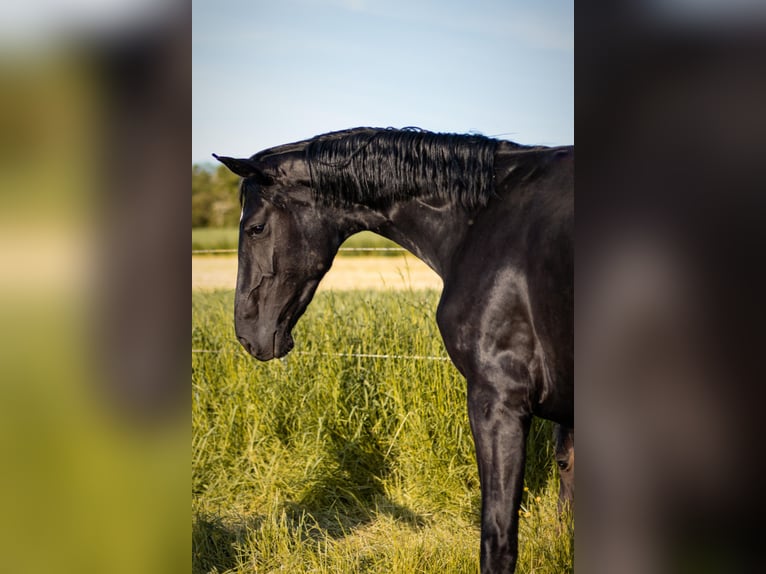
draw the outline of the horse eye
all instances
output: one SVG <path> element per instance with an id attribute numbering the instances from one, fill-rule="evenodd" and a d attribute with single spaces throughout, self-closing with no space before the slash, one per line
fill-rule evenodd
<path id="1" fill-rule="evenodd" d="M 557 466 L 558 464 L 559 469 L 564 470 L 568 467 L 568 465 L 566 461 L 557 461 Z"/>
<path id="2" fill-rule="evenodd" d="M 251 227 L 246 230 L 246 233 L 251 237 L 252 237 L 263 232 L 265 227 L 265 224 L 259 224 Z"/>

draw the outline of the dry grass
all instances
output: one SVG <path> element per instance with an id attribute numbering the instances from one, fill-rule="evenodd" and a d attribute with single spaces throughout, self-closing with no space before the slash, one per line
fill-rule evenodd
<path id="1" fill-rule="evenodd" d="M 373 256 L 357 257 L 337 257 L 328 273 L 320 284 L 319 290 L 384 289 L 415 289 L 441 289 L 442 283 L 440 278 L 422 262 L 410 254 L 398 257 Z M 192 255 L 192 290 L 233 289 L 236 281 L 237 263 L 236 255 L 198 256 Z"/>

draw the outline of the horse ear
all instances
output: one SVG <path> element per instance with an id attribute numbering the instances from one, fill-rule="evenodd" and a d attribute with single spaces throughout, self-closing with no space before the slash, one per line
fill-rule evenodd
<path id="1" fill-rule="evenodd" d="M 244 178 L 249 177 L 255 178 L 257 182 L 263 185 L 271 185 L 275 181 L 272 177 L 265 173 L 250 159 L 240 159 L 212 154 L 214 158 L 224 164 L 232 172 Z"/>

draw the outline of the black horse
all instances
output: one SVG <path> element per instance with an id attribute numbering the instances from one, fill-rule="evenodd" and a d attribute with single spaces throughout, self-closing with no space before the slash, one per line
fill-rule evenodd
<path id="1" fill-rule="evenodd" d="M 469 417 L 476 447 L 482 496 L 481 529 L 481 572 L 513 572 L 517 556 L 518 511 L 522 494 L 526 441 L 532 414 L 559 423 L 559 465 L 562 470 L 562 497 L 572 494 L 573 460 L 573 377 L 573 147 L 531 147 L 475 135 L 438 134 L 415 129 L 358 128 L 321 135 L 308 140 L 268 149 L 246 159 L 214 156 L 243 179 L 240 194 L 242 208 L 235 307 L 236 337 L 252 356 L 264 361 L 287 354 L 294 345 L 290 332 L 306 308 L 344 239 L 360 231 L 370 230 L 395 241 L 419 257 L 441 276 L 444 286 L 436 318 L 451 359 L 467 380 Z"/>

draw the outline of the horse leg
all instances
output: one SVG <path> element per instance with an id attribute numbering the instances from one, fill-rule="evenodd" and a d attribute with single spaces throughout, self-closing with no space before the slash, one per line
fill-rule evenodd
<path id="1" fill-rule="evenodd" d="M 567 509 L 573 511 L 574 507 L 574 429 L 570 427 L 557 424 L 554 428 L 555 458 L 558 468 L 560 480 L 558 507 L 558 511 L 560 515 Z"/>
<path id="2" fill-rule="evenodd" d="M 482 382 L 469 382 L 468 390 L 469 417 L 475 444 L 482 496 L 480 561 L 482 574 L 510 573 L 514 571 L 517 559 L 519 509 L 523 488 L 526 442 L 531 418 L 522 408 L 512 406 L 507 397 L 498 387 Z"/>

